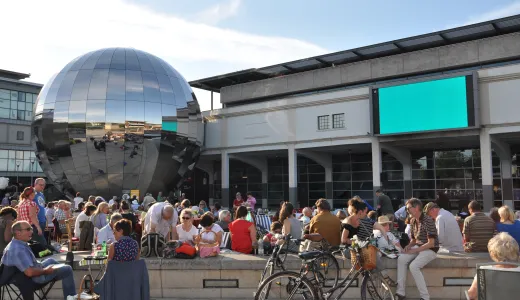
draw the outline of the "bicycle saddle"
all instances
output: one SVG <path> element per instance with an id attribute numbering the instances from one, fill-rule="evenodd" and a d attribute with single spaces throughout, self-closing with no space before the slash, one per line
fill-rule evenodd
<path id="1" fill-rule="evenodd" d="M 299 253 L 298 256 L 301 259 L 306 260 L 310 260 L 315 259 L 321 256 L 322 254 L 322 252 L 320 251 L 307 251 L 305 252 Z"/>

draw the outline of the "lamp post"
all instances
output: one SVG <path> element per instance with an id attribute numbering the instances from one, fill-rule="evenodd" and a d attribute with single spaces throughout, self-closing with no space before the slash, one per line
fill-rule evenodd
<path id="1" fill-rule="evenodd" d="M 19 183 L 19 167 L 21 162 L 17 160 L 16 162 L 17 172 L 17 186 Z"/>
<path id="2" fill-rule="evenodd" d="M 33 174 L 34 168 L 35 158 L 31 158 L 31 171 L 30 169 L 31 176 L 31 180 L 30 184 L 32 187 L 33 181 Z"/>

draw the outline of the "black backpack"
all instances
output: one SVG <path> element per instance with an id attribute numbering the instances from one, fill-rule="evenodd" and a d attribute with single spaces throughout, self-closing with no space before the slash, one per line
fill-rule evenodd
<path id="1" fill-rule="evenodd" d="M 141 257 L 150 257 L 154 253 L 156 257 L 162 257 L 163 251 L 166 245 L 165 238 L 161 235 L 157 233 L 148 233 L 141 238 Z"/>

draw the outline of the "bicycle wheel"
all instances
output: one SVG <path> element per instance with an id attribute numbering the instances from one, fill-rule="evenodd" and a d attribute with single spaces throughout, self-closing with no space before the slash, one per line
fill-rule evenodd
<path id="1" fill-rule="evenodd" d="M 315 260 L 313 262 L 313 271 L 319 281 L 318 285 L 322 287 L 323 292 L 327 292 L 338 285 L 340 273 L 340 268 L 337 260 L 332 254 L 327 252 L 323 252 L 323 254 Z M 312 279 L 316 280 L 316 278 Z"/>
<path id="2" fill-rule="evenodd" d="M 375 270 L 371 272 L 366 272 L 363 278 L 361 286 L 361 300 L 395 300 L 394 295 L 389 285 L 385 281 L 380 271 Z"/>
<path id="3" fill-rule="evenodd" d="M 255 300 L 279 299 L 311 300 L 319 299 L 315 289 L 311 282 L 304 278 L 301 278 L 299 274 L 295 272 L 283 271 L 272 275 L 265 279 L 258 289 L 255 294 Z"/>

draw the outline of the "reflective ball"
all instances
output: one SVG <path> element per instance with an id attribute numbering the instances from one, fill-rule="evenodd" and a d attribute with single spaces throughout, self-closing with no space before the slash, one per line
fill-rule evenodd
<path id="1" fill-rule="evenodd" d="M 125 193 L 134 193 L 138 190 L 141 197 L 146 193 L 152 193 L 155 198 L 160 191 L 164 197 L 179 187 L 184 178 L 194 167 L 198 159 L 204 139 L 204 129 L 201 112 L 196 97 L 186 80 L 171 66 L 160 58 L 142 51 L 126 48 L 107 48 L 88 53 L 75 59 L 68 64 L 45 85 L 38 97 L 34 115 L 33 130 L 36 155 L 48 180 L 61 192 L 71 197 L 77 192 L 81 192 L 84 198 L 90 195 L 101 196 L 108 200 L 113 196 L 121 197 Z"/>

